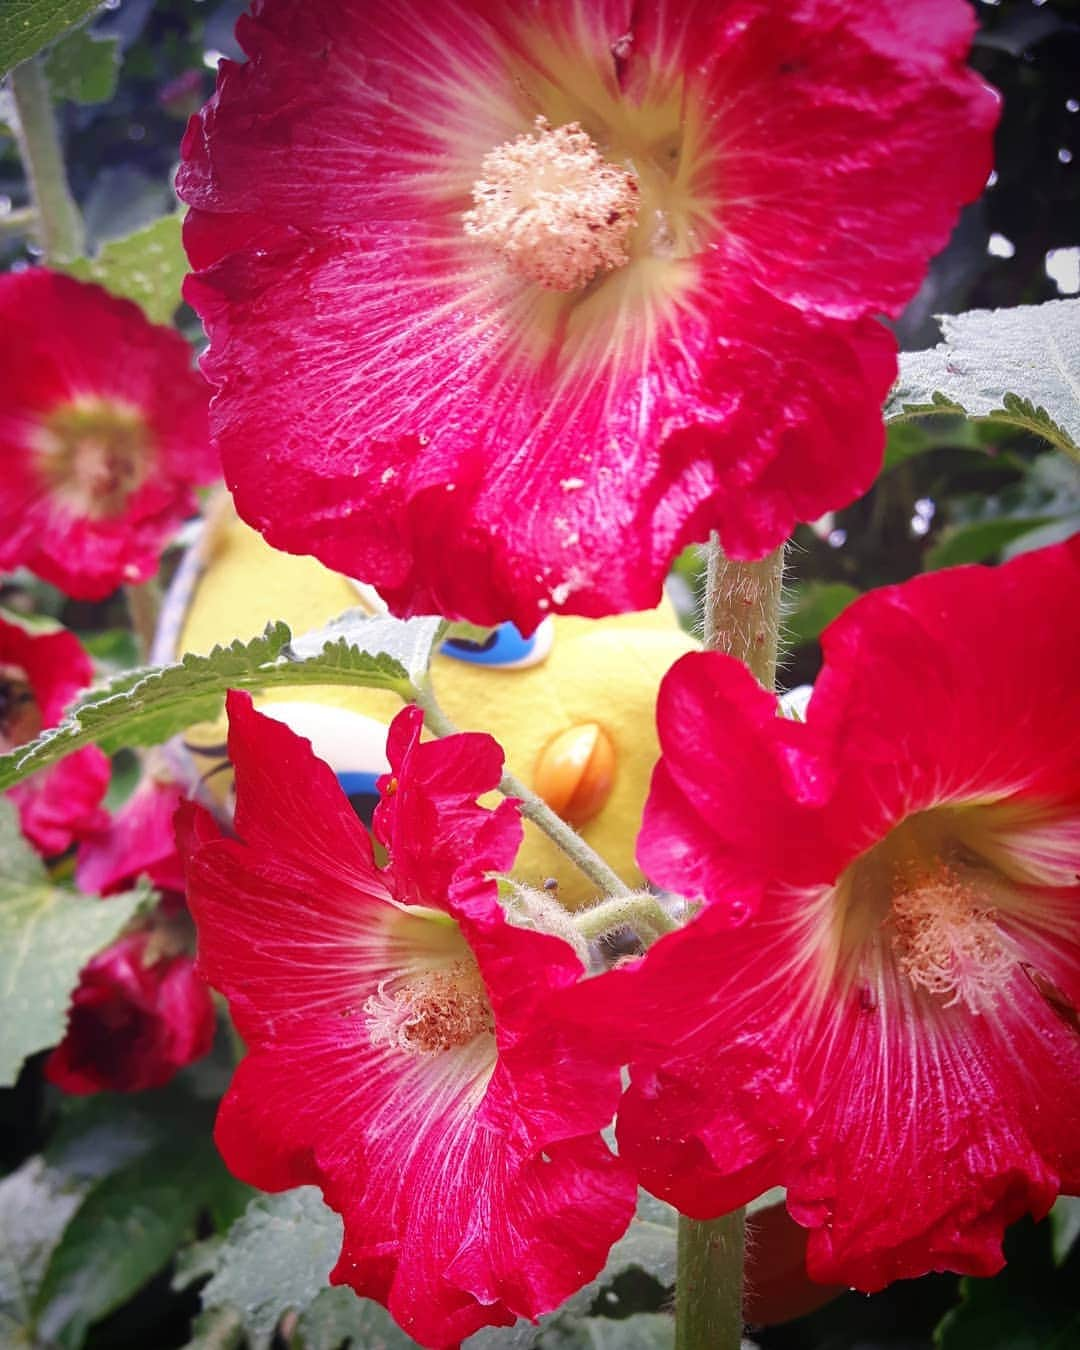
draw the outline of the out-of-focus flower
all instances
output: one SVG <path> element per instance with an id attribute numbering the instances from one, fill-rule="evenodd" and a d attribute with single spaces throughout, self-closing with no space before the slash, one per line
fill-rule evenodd
<path id="1" fill-rule="evenodd" d="M 67 705 L 93 680 L 92 662 L 74 635 L 65 631 L 37 631 L 0 618 L 0 752 L 7 752 L 37 736 L 41 731 L 58 723 Z M 96 747 L 85 747 L 7 790 L 17 807 L 23 833 L 43 855 L 62 853 L 73 841 L 102 828 L 108 819 L 100 805 L 109 783 L 110 760 Z"/>
<path id="2" fill-rule="evenodd" d="M 189 345 L 174 330 L 150 323 L 132 302 L 115 298 L 99 287 L 34 267 L 0 277 L 0 453 L 5 467 L 0 482 L 0 567 L 26 566 L 73 597 L 98 600 L 123 583 L 143 581 L 156 570 L 162 549 L 180 522 L 196 509 L 192 486 L 212 481 L 220 469 L 207 432 L 207 384 L 193 367 Z"/>
<path id="3" fill-rule="evenodd" d="M 185 886 L 183 868 L 177 851 L 173 820 L 183 796 L 181 788 L 151 765 L 127 801 L 100 829 L 80 844 L 74 878 L 80 889 L 89 893 L 106 896 L 125 888 L 144 874 L 158 890 L 182 894 Z"/>
<path id="4" fill-rule="evenodd" d="M 777 716 L 776 703 L 735 660 L 716 654 L 690 654 L 676 665 L 662 688 L 658 716 L 663 752 L 646 812 L 638 856 L 650 878 L 704 904 L 691 926 L 655 945 L 640 965 L 581 986 L 590 1034 L 634 992 L 632 1085 L 620 1114 L 620 1148 L 648 1187 L 694 1217 L 716 1216 L 781 1183 L 792 1215 L 810 1230 L 808 1265 L 814 1278 L 870 1289 L 940 1268 L 986 1276 L 1000 1267 L 1003 1227 L 1026 1212 L 1043 1215 L 1059 1191 L 1076 1193 L 1080 1179 L 1080 704 L 1074 675 L 1080 658 L 1080 541 L 1021 557 L 999 569 L 959 568 L 875 592 L 853 605 L 823 635 L 825 659 L 804 724 Z"/>
<path id="5" fill-rule="evenodd" d="M 229 747 L 237 781 L 236 839 L 224 838 L 205 811 L 183 806 L 179 834 L 199 936 L 199 968 L 225 994 L 248 1051 L 221 1106 L 215 1138 L 235 1174 L 269 1191 L 314 1182 L 344 1218 L 344 1247 L 331 1279 L 381 1301 L 420 1344 L 447 1348 L 485 1324 L 502 1325 L 552 1309 L 596 1272 L 633 1211 L 635 1187 L 627 1168 L 608 1151 L 598 1132 L 612 1117 L 620 1093 L 619 1059 L 598 1054 L 551 1011 L 552 996 L 579 982 L 584 968 L 572 945 L 549 933 L 509 923 L 487 871 L 509 871 L 522 833 L 514 803 L 482 810 L 474 799 L 498 783 L 503 755 L 491 737 L 468 733 L 421 745 L 419 709 L 405 709 L 392 723 L 374 830 L 390 861 L 376 867 L 370 840 L 329 768 L 288 727 L 254 712 L 245 694 L 229 698 Z"/>
<path id="6" fill-rule="evenodd" d="M 152 931 L 140 931 L 125 936 L 92 959 L 83 970 L 74 993 L 64 1040 L 54 1049 L 45 1064 L 45 1077 L 68 1093 L 85 1094 L 106 1090 L 130 1092 L 164 1085 L 181 1068 L 206 1054 L 212 1043 L 215 1020 L 212 998 L 189 955 L 154 955 Z"/>
<path id="7" fill-rule="evenodd" d="M 375 583 L 397 613 L 434 612 L 531 630 L 548 608 L 590 615 L 653 606 L 674 552 L 716 527 L 732 557 L 758 556 L 782 542 L 794 524 L 846 504 L 870 485 L 882 461 L 881 402 L 895 374 L 895 343 L 875 317 L 899 312 L 988 173 L 997 99 L 964 65 L 975 20 L 964 0 L 912 0 L 889 8 L 853 0 L 611 0 L 607 3 L 453 0 L 372 5 L 363 0 L 264 0 L 237 26 L 247 63 L 221 62 L 216 95 L 187 131 L 177 189 L 192 206 L 184 236 L 196 274 L 185 291 L 212 335 L 204 369 L 218 390 L 211 415 L 239 512 L 274 544 Z"/>

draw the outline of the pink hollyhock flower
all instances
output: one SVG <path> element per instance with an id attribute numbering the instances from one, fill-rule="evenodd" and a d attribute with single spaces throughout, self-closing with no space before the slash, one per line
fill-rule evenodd
<path id="1" fill-rule="evenodd" d="M 790 1213 L 808 1229 L 811 1276 L 870 1290 L 938 1268 L 988 1276 L 1000 1267 L 1002 1229 L 1027 1211 L 1041 1217 L 1059 1192 L 1080 1189 L 1080 701 L 1074 674 L 1080 661 L 1080 539 L 995 568 L 957 568 L 876 592 L 851 607 L 824 635 L 825 664 L 803 725 L 776 716 L 775 703 L 737 662 L 715 653 L 684 656 L 664 682 L 658 715 L 663 753 L 646 810 L 638 859 L 653 880 L 705 902 L 691 926 L 657 944 L 638 968 L 583 985 L 590 1025 L 632 989 L 639 1039 L 631 1089 L 620 1114 L 620 1147 L 649 1188 L 697 1218 L 724 1213 L 774 1184 L 786 1185 Z M 655 1025 L 665 1043 L 645 1043 Z"/>
<path id="2" fill-rule="evenodd" d="M 106 1090 L 129 1092 L 162 1086 L 180 1069 L 208 1052 L 213 1039 L 215 1018 L 210 992 L 196 972 L 193 958 L 182 954 L 153 956 L 151 931 L 141 931 L 127 935 L 93 958 L 84 969 L 73 996 L 66 1035 L 45 1063 L 46 1078 L 68 1093 L 85 1094 Z"/>
<path id="3" fill-rule="evenodd" d="M 0 754 L 35 738 L 42 730 L 58 724 L 66 707 L 93 680 L 92 662 L 74 635 L 66 631 L 34 631 L 0 618 Z M 99 806 L 109 784 L 110 760 L 97 747 L 86 747 L 7 790 L 18 810 L 22 832 L 39 851 L 47 856 L 64 851 L 73 841 L 101 828 L 108 818 Z"/>
<path id="4" fill-rule="evenodd" d="M 155 572 L 163 548 L 180 522 L 196 510 L 192 485 L 210 482 L 219 471 L 216 453 L 210 446 L 207 423 L 208 387 L 192 365 L 190 346 L 174 330 L 150 323 L 133 303 L 113 297 L 100 288 L 39 268 L 0 277 L 0 449 L 6 466 L 0 488 L 0 567 L 26 566 L 73 597 L 98 600 L 123 583 L 142 581 Z"/>
<path id="5" fill-rule="evenodd" d="M 396 613 L 435 612 L 532 629 L 547 608 L 591 615 L 654 605 L 673 553 L 717 527 L 731 556 L 756 557 L 779 544 L 797 522 L 846 504 L 869 487 L 882 462 L 881 402 L 895 374 L 895 343 L 874 316 L 898 313 L 989 172 L 997 99 L 963 64 L 976 20 L 964 0 L 913 0 L 885 7 L 858 0 L 578 0 L 370 4 L 362 0 L 261 0 L 236 30 L 249 61 L 221 63 L 216 95 L 186 132 L 178 190 L 193 207 L 184 234 L 196 275 L 185 291 L 212 335 L 204 370 L 217 388 L 211 419 L 239 512 L 274 544 L 375 583 Z"/>
<path id="6" fill-rule="evenodd" d="M 596 1273 L 634 1210 L 635 1183 L 597 1133 L 614 1115 L 620 1089 L 618 1058 L 604 1058 L 561 1025 L 550 1001 L 582 976 L 582 964 L 569 942 L 507 921 L 488 871 L 510 869 L 522 834 L 515 803 L 485 811 L 474 800 L 501 776 L 502 753 L 487 735 L 463 734 L 421 745 L 419 709 L 404 709 L 391 725 L 387 750 L 393 774 L 384 777 L 373 828 L 390 861 L 377 867 L 370 840 L 329 768 L 286 726 L 254 712 L 246 695 L 231 694 L 229 746 L 237 783 L 236 839 L 223 838 L 206 812 L 186 804 L 178 830 L 199 937 L 199 968 L 224 993 L 248 1049 L 222 1105 L 215 1136 L 227 1164 L 240 1178 L 271 1191 L 314 1182 L 345 1219 L 344 1247 L 331 1279 L 386 1304 L 395 1319 L 422 1345 L 447 1348 L 485 1324 L 503 1325 L 550 1310 Z"/>
<path id="7" fill-rule="evenodd" d="M 75 871 L 76 885 L 85 892 L 106 896 L 128 887 L 141 875 L 146 875 L 157 889 L 182 895 L 185 888 L 184 872 L 177 850 L 173 820 L 183 795 L 179 786 L 151 767 L 122 807 L 96 832 L 80 844 Z"/>

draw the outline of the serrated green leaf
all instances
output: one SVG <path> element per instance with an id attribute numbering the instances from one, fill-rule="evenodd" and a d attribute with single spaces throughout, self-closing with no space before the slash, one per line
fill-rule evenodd
<path id="1" fill-rule="evenodd" d="M 4 74 L 18 63 L 32 56 L 50 41 L 83 18 L 96 8 L 101 0 L 5 0 L 0 7 L 0 75 Z"/>
<path id="2" fill-rule="evenodd" d="M 80 1350 L 90 1326 L 127 1301 L 167 1264 L 178 1246 L 193 1229 L 197 1217 L 220 1182 L 223 1165 L 208 1138 L 196 1136 L 155 1149 L 99 1182 L 88 1194 L 71 1219 L 50 1258 L 35 1301 L 35 1328 L 42 1338 L 67 1350 Z"/>
<path id="3" fill-rule="evenodd" d="M 64 1034 L 69 997 L 83 966 L 97 952 L 115 938 L 150 892 L 139 889 L 99 901 L 48 884 L 42 864 L 20 835 L 14 806 L 0 799 L 0 1028 L 0 1087 L 12 1084 L 25 1057 L 58 1042 Z"/>
<path id="4" fill-rule="evenodd" d="M 180 303 L 182 282 L 189 269 L 181 240 L 181 219 L 179 215 L 168 215 L 122 238 L 106 242 L 94 258 L 79 258 L 67 264 L 55 264 L 59 269 L 80 280 L 97 283 L 114 294 L 138 303 L 152 322 L 168 324 Z"/>
<path id="5" fill-rule="evenodd" d="M 784 600 L 784 623 L 785 637 L 794 645 L 815 641 L 821 633 L 861 592 L 847 583 L 815 581 L 795 584 L 786 590 Z"/>
<path id="6" fill-rule="evenodd" d="M 258 1197 L 233 1226 L 219 1251 L 217 1270 L 202 1292 L 203 1309 L 232 1308 L 238 1313 L 253 1350 L 269 1350 L 275 1329 L 285 1311 L 304 1312 L 328 1284 L 329 1273 L 338 1258 L 343 1233 L 342 1219 L 324 1204 L 316 1187 L 303 1187 L 275 1195 Z"/>
<path id="7" fill-rule="evenodd" d="M 446 630 L 446 621 L 436 616 L 401 620 L 388 617 L 371 617 L 358 608 L 347 611 L 323 627 L 306 634 L 291 643 L 290 652 L 299 659 L 310 659 L 329 648 L 346 652 L 350 649 L 380 653 L 398 663 L 414 686 L 422 681 L 430 663 L 433 649 Z"/>
<path id="8" fill-rule="evenodd" d="M 389 638 L 389 620 L 368 620 L 372 627 L 349 626 L 356 642 L 341 636 L 319 649 L 319 640 L 306 638 L 290 647 L 290 631 L 285 623 L 270 624 L 261 637 L 216 648 L 207 656 L 185 655 L 180 662 L 165 667 L 125 672 L 85 695 L 58 726 L 0 758 L 0 790 L 87 744 L 97 744 L 109 754 L 121 748 L 158 744 L 196 722 L 215 719 L 228 689 L 264 689 L 305 684 L 360 686 L 390 690 L 408 701 L 416 692 L 405 663 L 374 645 Z M 423 632 L 432 633 L 439 620 L 410 620 L 409 636 L 397 634 L 397 649 L 412 668 L 418 669 L 423 645 L 420 631 L 410 625 L 427 625 Z M 355 642 L 371 644 L 363 650 Z"/>
<path id="9" fill-rule="evenodd" d="M 116 89 L 119 61 L 119 40 L 115 37 L 96 37 L 85 28 L 78 28 L 60 38 L 50 49 L 45 58 L 45 72 L 52 95 L 57 98 L 66 98 L 86 105 L 104 102 L 112 97 Z"/>
<path id="10" fill-rule="evenodd" d="M 932 350 L 902 354 L 899 379 L 885 407 L 886 421 L 939 412 L 962 413 L 973 420 L 996 422 L 1030 431 L 1076 458 L 1080 458 L 1080 300 L 1069 299 L 993 311 L 976 311 L 941 318 L 944 341 Z"/>

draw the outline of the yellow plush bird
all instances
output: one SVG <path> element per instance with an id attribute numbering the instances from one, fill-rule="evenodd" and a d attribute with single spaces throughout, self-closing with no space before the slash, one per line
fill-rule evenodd
<path id="1" fill-rule="evenodd" d="M 558 616 L 546 620 L 533 637 L 525 640 L 511 624 L 501 625 L 485 642 L 447 641 L 432 660 L 432 684 L 441 707 L 457 728 L 490 732 L 505 749 L 508 768 L 580 832 L 630 886 L 642 883 L 634 862 L 634 846 L 651 771 L 658 754 L 655 726 L 655 695 L 665 671 L 695 643 L 679 627 L 673 609 L 665 602 L 657 610 L 595 620 Z M 214 644 L 257 635 L 269 621 L 283 619 L 298 636 L 359 605 L 376 613 L 380 603 L 374 593 L 312 559 L 277 552 L 232 514 L 218 515 L 184 569 L 166 607 L 156 657 L 167 660 L 183 651 L 206 653 Z M 317 753 L 329 762 L 363 814 L 364 799 L 373 798 L 375 777 L 385 770 L 385 729 L 400 705 L 395 695 L 375 689 L 306 686 L 256 697 L 256 705 L 311 740 Z M 596 891 L 542 832 L 529 823 L 514 875 L 533 887 L 554 878 L 562 902 L 573 908 L 592 899 Z M 230 788 L 222 723 L 193 728 L 184 739 L 195 773 L 220 802 Z"/>

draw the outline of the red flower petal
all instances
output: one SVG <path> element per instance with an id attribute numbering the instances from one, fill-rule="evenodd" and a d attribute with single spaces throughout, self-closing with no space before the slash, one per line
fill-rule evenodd
<path id="1" fill-rule="evenodd" d="M 183 893 L 185 885 L 183 870 L 177 851 L 173 820 L 183 795 L 177 783 L 160 779 L 151 772 L 146 775 L 129 798 L 101 831 L 84 840 L 79 848 L 75 876 L 77 887 L 88 893 L 106 896 L 127 887 L 145 873 L 154 886 L 162 890 Z"/>
<path id="2" fill-rule="evenodd" d="M 707 902 L 690 927 L 658 943 L 639 966 L 575 989 L 578 1014 L 596 1038 L 615 1040 L 619 1025 L 605 1009 L 636 998 L 633 1085 L 620 1113 L 620 1146 L 647 1186 L 696 1217 L 721 1214 L 772 1184 L 786 1184 L 792 1216 L 810 1229 L 809 1269 L 816 1278 L 868 1288 L 942 1268 L 986 1276 L 1000 1266 L 1003 1227 L 1028 1210 L 1039 1216 L 1080 1178 L 1080 707 L 1072 674 L 1080 655 L 1074 600 L 1080 580 L 1080 543 L 1076 541 L 995 568 L 960 568 L 876 592 L 855 604 L 824 635 L 825 664 L 803 725 L 783 720 L 743 668 L 719 654 L 684 657 L 666 680 L 658 711 L 663 755 L 646 812 L 639 855 L 654 881 Z"/>
<path id="3" fill-rule="evenodd" d="M 0 620 L 0 748 L 6 750 L 33 738 L 39 731 L 58 724 L 68 704 L 91 682 L 94 672 L 89 658 L 74 635 L 65 631 L 35 633 L 17 624 Z M 47 856 L 63 852 L 73 841 L 101 829 L 107 818 L 99 806 L 108 786 L 110 771 L 109 759 L 92 745 L 68 756 L 52 767 L 38 772 L 7 791 L 18 809 L 22 831 L 40 852 Z"/>
<path id="4" fill-rule="evenodd" d="M 180 837 L 200 939 L 200 967 L 226 995 L 249 1050 L 222 1105 L 216 1136 L 226 1162 L 240 1176 L 268 1190 L 315 1182 L 345 1218 L 345 1242 L 333 1279 L 381 1301 L 422 1345 L 449 1346 L 483 1325 L 499 1325 L 552 1308 L 595 1273 L 633 1210 L 634 1185 L 625 1167 L 609 1154 L 596 1132 L 611 1118 L 619 1095 L 619 1059 L 580 1049 L 550 1004 L 553 995 L 578 983 L 583 970 L 571 947 L 556 937 L 508 924 L 485 870 L 510 866 L 521 829 L 511 802 L 486 812 L 474 800 L 497 783 L 502 759 L 490 738 L 468 734 L 421 745 L 417 710 L 403 711 L 391 728 L 377 833 L 391 853 L 386 868 L 376 867 L 367 837 L 330 771 L 290 729 L 255 713 L 247 696 L 230 695 L 230 756 L 236 768 L 238 840 L 222 839 L 205 813 L 182 807 Z"/>
<path id="5" fill-rule="evenodd" d="M 757 556 L 780 543 L 798 519 L 812 519 L 865 491 L 881 463 L 881 402 L 895 373 L 893 341 L 872 316 L 897 312 L 987 174 L 996 99 L 962 64 L 974 20 L 960 0 L 919 0 L 885 16 L 851 0 L 580 4 L 529 5 L 450 0 L 440 6 L 266 2 L 237 28 L 249 61 L 222 64 L 216 96 L 187 129 L 178 189 L 191 205 L 185 236 L 196 274 L 186 290 L 212 335 L 204 369 L 219 390 L 211 416 L 239 511 L 273 543 L 374 582 L 397 613 L 431 612 L 533 628 L 547 609 L 594 615 L 654 604 L 673 553 L 716 527 L 732 556 Z M 628 263 L 571 294 L 542 289 L 466 233 L 463 222 L 488 153 L 532 131 L 537 113 L 562 126 L 574 119 L 640 181 L 641 214 Z M 904 174 L 921 186 L 917 195 L 895 190 Z"/>
<path id="6" fill-rule="evenodd" d="M 123 583 L 144 580 L 156 570 L 161 551 L 181 521 L 196 510 L 192 487 L 212 480 L 220 470 L 207 430 L 208 387 L 193 368 L 189 345 L 173 330 L 149 323 L 135 304 L 115 298 L 98 287 L 38 268 L 0 277 L 0 383 L 6 392 L 0 414 L 0 447 L 6 463 L 0 491 L 0 567 L 26 566 L 74 597 L 98 600 Z"/>

